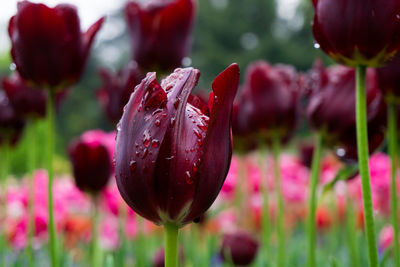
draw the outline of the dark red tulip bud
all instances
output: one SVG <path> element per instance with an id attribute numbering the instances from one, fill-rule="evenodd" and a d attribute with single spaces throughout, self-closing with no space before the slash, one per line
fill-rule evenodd
<path id="1" fill-rule="evenodd" d="M 258 249 L 259 245 L 257 241 L 249 234 L 243 231 L 237 231 L 239 232 L 229 233 L 224 235 L 220 252 L 221 257 L 227 262 L 230 262 L 237 266 L 246 266 L 251 264 L 254 260 L 256 256 Z"/>
<path id="2" fill-rule="evenodd" d="M 311 72 L 313 76 L 311 77 L 314 81 L 306 111 L 308 119 L 312 127 L 317 130 L 322 132 L 326 145 L 331 146 L 347 147 L 348 152 L 346 154 L 352 158 L 356 155 L 356 151 L 355 106 L 355 73 L 354 69 L 342 66 L 335 66 L 325 69 L 319 62 Z M 368 69 L 366 78 L 367 90 L 367 112 L 370 152 L 375 151 L 381 144 L 383 140 L 385 128 L 385 109 L 383 101 L 378 85 L 376 71 L 373 69 Z M 355 150 L 352 152 L 351 146 Z"/>
<path id="3" fill-rule="evenodd" d="M 164 248 L 160 248 L 154 255 L 152 267 L 164 267 L 165 265 L 165 250 Z M 184 261 L 184 253 L 182 247 L 179 247 L 179 249 L 178 253 L 179 253 L 178 257 L 178 261 L 181 263 L 185 262 Z"/>
<path id="4" fill-rule="evenodd" d="M 350 66 L 361 65 L 374 66 L 378 66 L 382 64 L 396 53 L 400 48 L 400 1 L 394 0 L 386 0 L 383 5 L 381 1 L 371 0 L 312 0 L 315 12 L 313 23 L 313 33 L 316 41 L 324 52 L 340 63 Z"/>
<path id="5" fill-rule="evenodd" d="M 137 66 L 134 62 L 130 62 L 125 66 L 121 69 L 120 69 L 116 75 L 114 75 L 109 71 L 105 69 L 101 69 L 99 72 L 103 82 L 103 86 L 98 90 L 97 95 L 98 99 L 104 110 L 107 116 L 111 122 L 116 124 L 120 119 L 122 117 L 123 109 L 127 102 L 136 85 L 140 83 L 143 77 L 142 73 L 140 71 Z"/>
<path id="6" fill-rule="evenodd" d="M 74 176 L 77 187 L 82 191 L 94 194 L 99 193 L 107 184 L 112 173 L 112 158 L 110 154 L 109 147 L 105 140 L 107 134 L 99 130 L 89 131 L 85 133 L 71 143 L 68 149 L 69 154 L 73 167 Z"/>
<path id="7" fill-rule="evenodd" d="M 378 73 L 379 86 L 385 98 L 390 101 L 399 101 L 400 97 L 400 56 L 396 56 L 396 57 L 389 61 L 387 65 L 378 69 L 377 71 Z"/>
<path id="8" fill-rule="evenodd" d="M 296 127 L 299 115 L 299 107 L 298 103 L 299 91 L 298 77 L 294 68 L 290 66 L 282 65 L 271 66 L 266 62 L 260 61 L 252 64 L 247 68 L 246 79 L 238 101 L 237 119 L 236 123 L 235 132 L 245 132 L 249 131 L 254 134 L 260 134 L 268 139 L 272 138 L 272 135 L 277 134 L 283 140 L 287 140 L 293 134 Z"/>
<path id="9" fill-rule="evenodd" d="M 140 68 L 150 71 L 158 70 L 164 72 L 170 71 L 177 67 L 181 66 L 182 59 L 189 54 L 192 39 L 191 34 L 195 18 L 196 6 L 195 0 L 156 0 L 154 1 L 141 2 L 133 1 L 128 2 L 125 9 L 125 13 L 131 40 L 133 59 L 139 64 Z"/>
<path id="10" fill-rule="evenodd" d="M 2 81 L 3 88 L 8 98 L 18 114 L 22 116 L 37 118 L 44 118 L 46 114 L 46 108 L 47 96 L 45 91 L 39 90 L 28 85 L 20 76 L 16 71 L 13 75 L 8 78 L 4 78 Z"/>
<path id="11" fill-rule="evenodd" d="M 60 86 L 67 86 L 77 82 L 83 71 L 93 41 L 96 34 L 102 25 L 104 18 L 102 18 L 90 27 L 87 32 L 81 33 L 79 18 L 75 6 L 65 4 L 61 4 L 51 8 L 43 4 L 26 1 L 18 2 L 18 12 L 10 19 L 8 30 L 12 45 L 11 54 L 18 71 L 24 79 L 44 88 L 53 88 L 61 89 Z"/>
<path id="12" fill-rule="evenodd" d="M 115 152 L 117 185 L 122 196 L 127 203 L 135 212 L 157 224 L 173 223 L 179 226 L 189 223 L 199 217 L 211 206 L 218 194 L 226 177 L 230 164 L 232 152 L 231 119 L 232 104 L 236 93 L 239 81 L 239 69 L 237 64 L 232 64 L 215 79 L 212 85 L 212 103 L 209 107 L 209 115 L 202 113 L 200 109 L 188 101 L 191 93 L 197 83 L 201 73 L 194 68 L 177 69 L 159 84 L 156 79 L 156 73 L 148 73 L 145 79 L 137 86 L 128 103 L 118 127 L 116 151 Z"/>
<path id="13" fill-rule="evenodd" d="M 21 137 L 23 130 L 25 126 L 25 121 L 22 117 L 18 115 L 11 103 L 4 92 L 0 90 L 0 147 L 3 143 L 7 143 L 11 145 L 15 145 Z"/>

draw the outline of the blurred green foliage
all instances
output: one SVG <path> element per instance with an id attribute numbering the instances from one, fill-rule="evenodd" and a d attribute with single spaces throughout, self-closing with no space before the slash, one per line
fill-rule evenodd
<path id="1" fill-rule="evenodd" d="M 317 56 L 328 60 L 319 50 L 313 48 L 313 39 L 311 30 L 312 10 L 310 1 L 302 0 L 297 9 L 295 17 L 290 20 L 280 18 L 277 14 L 278 0 L 201 0 L 198 6 L 198 15 L 195 28 L 191 58 L 191 65 L 201 70 L 202 76 L 198 88 L 210 90 L 212 79 L 232 62 L 237 62 L 240 66 L 242 74 L 242 81 L 248 64 L 253 61 L 262 59 L 274 63 L 292 64 L 300 71 L 306 71 Z M 102 85 L 97 72 L 100 67 L 105 67 L 116 70 L 129 60 L 129 39 L 125 29 L 122 33 L 112 39 L 105 40 L 97 45 L 93 50 L 84 75 L 79 83 L 69 90 L 67 97 L 59 108 L 57 118 L 57 147 L 58 159 L 57 168 L 61 171 L 68 169 L 66 150 L 67 146 L 71 139 L 90 129 L 99 128 L 109 131 L 116 128 L 106 120 L 96 98 L 96 91 Z M 24 173 L 26 152 L 30 145 L 26 140 L 22 140 L 12 156 L 12 172 L 17 173 Z M 4 76 L 10 73 L 9 67 L 11 62 L 9 54 L 6 50 L 0 57 L 0 75 Z M 44 155 L 43 151 L 45 134 L 43 125 L 38 125 L 39 150 L 37 155 Z M 120 22 L 113 25 L 120 25 L 124 18 L 121 7 L 120 11 L 107 19 L 107 23 Z M 112 64 L 103 59 L 110 57 L 107 53 L 111 47 L 120 54 L 112 56 Z"/>

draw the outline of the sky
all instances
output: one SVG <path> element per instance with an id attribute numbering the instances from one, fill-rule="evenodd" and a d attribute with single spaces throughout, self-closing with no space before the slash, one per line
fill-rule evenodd
<path id="1" fill-rule="evenodd" d="M 78 8 L 79 15 L 81 19 L 81 25 L 83 30 L 85 30 L 101 16 L 106 16 L 114 12 L 124 4 L 128 0 L 40 0 L 42 1 L 32 0 L 32 2 L 41 2 L 51 6 L 61 3 L 70 3 L 76 5 Z M 1 4 L 0 15 L 0 52 L 8 50 L 10 46 L 7 31 L 7 27 L 9 18 L 16 13 L 16 7 L 18 0 L 3 0 Z M 278 15 L 285 20 L 290 20 L 294 18 L 296 8 L 300 0 L 276 0 L 278 4 Z M 113 30 L 111 27 L 107 27 L 107 20 L 98 36 L 97 40 L 108 39 L 113 34 Z M 229 0 L 224 0 L 224 3 L 229 4 Z M 212 2 L 216 0 L 208 0 Z"/>

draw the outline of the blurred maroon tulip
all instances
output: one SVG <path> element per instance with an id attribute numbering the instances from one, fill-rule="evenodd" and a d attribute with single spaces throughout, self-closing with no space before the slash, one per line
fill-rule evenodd
<path id="1" fill-rule="evenodd" d="M 5 142 L 10 144 L 15 145 L 20 138 L 22 134 L 23 130 L 25 126 L 25 120 L 20 116 L 17 113 L 4 92 L 0 90 L 0 146 Z"/>
<path id="2" fill-rule="evenodd" d="M 299 116 L 299 90 L 298 77 L 294 68 L 286 65 L 280 65 L 272 66 L 263 61 L 252 63 L 247 69 L 246 78 L 243 88 L 239 97 L 236 123 L 235 132 L 246 131 L 259 134 L 270 139 L 274 134 L 278 134 L 282 140 L 287 140 L 294 132 Z"/>
<path id="3" fill-rule="evenodd" d="M 397 56 L 390 61 L 389 61 L 387 65 L 378 69 L 378 74 L 379 86 L 385 98 L 388 98 L 389 101 L 392 98 L 396 98 L 397 102 L 400 97 L 400 56 Z"/>
<path id="4" fill-rule="evenodd" d="M 85 133 L 79 138 L 73 141 L 68 148 L 69 155 L 72 162 L 75 181 L 78 188 L 82 191 L 94 194 L 99 193 L 107 184 L 112 172 L 112 160 L 108 146 L 104 141 L 104 136 L 107 136 L 107 134 L 99 130 L 89 131 Z"/>
<path id="5" fill-rule="evenodd" d="M 115 150 L 117 184 L 123 198 L 134 211 L 157 224 L 173 223 L 179 226 L 189 223 L 202 215 L 213 203 L 221 188 L 229 169 L 232 152 L 231 119 L 232 104 L 237 90 L 239 79 L 239 69 L 237 64 L 232 64 L 215 79 L 212 85 L 213 92 L 210 96 L 209 107 L 209 115 L 202 113 L 200 108 L 194 105 L 201 105 L 202 101 L 194 101 L 190 95 L 199 80 L 200 72 L 194 68 L 177 69 L 159 84 L 156 79 L 156 73 L 148 73 L 146 77 L 131 96 L 118 127 L 116 151 Z"/>
<path id="6" fill-rule="evenodd" d="M 128 64 L 121 69 L 120 69 L 116 75 L 114 75 L 106 69 L 101 69 L 99 73 L 101 77 L 103 82 L 103 86 L 98 90 L 97 95 L 99 101 L 105 111 L 107 116 L 111 122 L 116 124 L 120 119 L 122 117 L 123 109 L 126 104 L 129 100 L 129 98 L 135 87 L 137 85 L 141 82 L 143 76 L 133 61 Z"/>
<path id="7" fill-rule="evenodd" d="M 340 63 L 351 66 L 359 65 L 378 66 L 382 64 L 396 53 L 400 48 L 400 1 L 396 0 L 387 0 L 383 3 L 376 0 L 312 0 L 315 12 L 313 24 L 313 33 L 316 40 L 322 49 L 333 58 Z"/>
<path id="8" fill-rule="evenodd" d="M 131 36 L 131 42 L 133 58 L 139 65 L 143 69 L 150 71 L 159 71 L 166 72 L 180 66 L 183 58 L 188 55 L 192 39 L 191 34 L 195 18 L 196 6 L 195 0 L 155 0 L 151 1 L 132 1 L 128 2 L 125 9 L 125 13 L 129 31 Z"/>
<path id="9" fill-rule="evenodd" d="M 349 158 L 356 159 L 357 152 L 356 141 L 355 114 L 355 73 L 354 69 L 342 66 L 335 66 L 325 69 L 321 63 L 317 62 L 312 71 L 313 86 L 306 111 L 308 119 L 312 127 L 317 130 L 322 131 L 325 144 L 329 146 L 339 146 L 346 150 Z M 367 110 L 370 153 L 374 151 L 381 145 L 384 138 L 385 124 L 385 108 L 381 94 L 378 85 L 376 71 L 373 69 L 368 69 L 367 74 Z"/>
<path id="10" fill-rule="evenodd" d="M 223 240 L 220 252 L 221 257 L 227 262 L 230 262 L 237 266 L 246 266 L 251 264 L 254 260 L 256 256 L 258 249 L 259 245 L 257 241 L 249 234 L 243 231 L 239 231 L 223 235 Z"/>
<path id="11" fill-rule="evenodd" d="M 104 18 L 102 18 L 92 25 L 87 32 L 82 34 L 80 28 L 80 21 L 75 6 L 64 4 L 60 4 L 53 8 L 50 8 L 43 4 L 22 1 L 18 3 L 18 12 L 10 19 L 8 30 L 12 45 L 11 54 L 18 71 L 25 80 L 32 82 L 36 85 L 44 88 L 61 89 L 60 86 L 67 86 L 76 82 L 80 77 L 83 71 L 93 41 L 96 34 L 102 25 Z"/>
<path id="12" fill-rule="evenodd" d="M 249 122 L 247 117 L 247 113 L 246 111 L 249 106 L 251 109 L 251 102 L 242 100 L 245 96 L 240 93 L 238 99 L 243 103 L 240 107 L 238 101 L 235 101 L 232 112 L 232 124 L 233 142 L 233 147 L 236 153 L 246 153 L 251 151 L 257 147 L 257 141 L 252 134 L 253 134 L 250 130 Z M 242 89 L 241 93 L 245 91 Z"/>
<path id="13" fill-rule="evenodd" d="M 160 248 L 154 255 L 152 267 L 164 267 L 165 265 L 165 250 L 164 248 Z M 184 253 L 182 247 L 179 247 L 179 250 L 178 261 L 182 263 L 184 262 Z"/>
<path id="14" fill-rule="evenodd" d="M 26 83 L 20 76 L 16 71 L 8 78 L 4 78 L 2 81 L 3 88 L 8 98 L 12 104 L 18 114 L 29 117 L 38 118 L 44 118 L 46 115 L 46 108 L 47 96 L 45 91 L 39 90 L 28 85 Z"/>

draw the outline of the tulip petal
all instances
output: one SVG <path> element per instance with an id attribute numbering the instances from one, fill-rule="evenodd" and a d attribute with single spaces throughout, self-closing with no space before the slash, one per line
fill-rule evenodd
<path id="1" fill-rule="evenodd" d="M 155 73 L 149 73 L 136 88 L 125 108 L 123 116 L 118 127 L 117 141 L 115 155 L 117 184 L 121 195 L 130 207 L 134 209 L 140 215 L 156 223 L 161 223 L 156 197 L 154 193 L 155 184 L 154 179 L 154 175 L 156 168 L 156 161 L 158 157 L 160 149 L 160 143 L 162 143 L 169 123 L 168 110 L 166 105 L 167 97 L 164 91 L 156 81 Z"/>
<path id="2" fill-rule="evenodd" d="M 198 171 L 201 179 L 196 181 L 196 190 L 191 208 L 189 213 L 186 217 L 184 223 L 188 223 L 204 213 L 211 205 L 216 198 L 224 182 L 226 176 L 229 169 L 232 151 L 231 117 L 233 102 L 234 98 L 238 89 L 240 74 L 238 64 L 232 64 L 225 70 L 221 74 L 217 76 L 212 85 L 214 97 L 210 119 L 203 149 L 204 154 Z"/>

